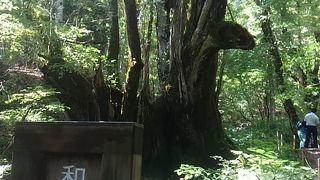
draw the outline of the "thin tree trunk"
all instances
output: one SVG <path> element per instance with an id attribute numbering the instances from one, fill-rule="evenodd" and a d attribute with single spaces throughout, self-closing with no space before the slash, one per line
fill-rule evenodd
<path id="1" fill-rule="evenodd" d="M 316 87 L 320 85 L 320 81 L 319 76 L 318 77 L 320 64 L 318 61 L 315 61 L 313 70 L 312 71 L 310 77 L 311 75 L 311 80 L 313 88 L 314 87 Z M 317 108 L 319 103 L 320 96 L 320 92 L 318 90 L 318 93 L 314 94 L 312 93 L 308 95 L 310 100 L 310 104 L 311 103 L 313 107 Z M 316 56 L 315 58 L 317 58 Z"/>
<path id="2" fill-rule="evenodd" d="M 149 61 L 151 46 L 151 39 L 153 23 L 153 18 L 154 20 L 153 13 L 153 0 L 151 0 L 150 11 L 150 16 L 148 24 L 146 39 L 146 42 L 144 46 L 143 58 L 144 60 L 143 79 L 143 86 L 140 94 L 139 107 L 140 111 L 138 114 L 138 122 L 142 124 L 143 124 L 148 117 L 149 117 L 148 113 L 151 111 L 149 111 L 150 101 L 150 93 L 149 74 Z"/>
<path id="3" fill-rule="evenodd" d="M 273 62 L 268 62 L 267 65 L 267 87 L 265 91 L 266 91 L 265 104 L 265 112 L 267 116 L 267 120 L 270 122 L 272 122 L 274 120 L 275 114 L 275 107 L 274 90 L 275 88 L 274 83 L 275 85 L 274 78 L 274 67 L 272 63 Z"/>
<path id="4" fill-rule="evenodd" d="M 112 66 L 111 65 L 110 73 L 114 74 L 116 82 L 117 88 L 121 88 L 119 72 L 120 72 L 120 66 L 118 58 L 119 54 L 120 45 L 119 44 L 119 29 L 118 10 L 118 0 L 111 0 L 110 3 L 111 23 L 110 36 L 110 40 L 108 50 L 108 61 L 111 62 Z"/>
<path id="5" fill-rule="evenodd" d="M 92 81 L 93 87 L 93 95 L 94 95 L 98 105 L 97 106 L 97 115 L 96 119 L 100 121 L 114 120 L 114 110 L 110 102 L 110 88 L 106 85 L 103 73 L 103 63 L 101 58 L 99 58 L 98 63 L 98 67 L 95 71 L 95 74 Z M 93 31 L 94 42 L 98 42 L 99 44 L 100 55 L 102 56 L 106 55 L 107 51 L 107 37 L 105 36 L 100 36 L 101 32 L 98 30 Z M 115 35 L 117 34 L 111 34 L 111 39 L 114 39 L 113 35 L 117 36 Z"/>
<path id="6" fill-rule="evenodd" d="M 124 120 L 129 121 L 136 121 L 137 115 L 137 104 L 138 106 L 137 94 L 140 77 L 141 71 L 143 67 L 141 56 L 141 52 L 139 35 L 137 23 L 137 16 L 136 18 L 137 13 L 135 0 L 125 0 L 124 3 L 125 7 L 126 23 L 129 51 L 128 66 L 128 70 L 126 80 L 125 94 L 124 94 L 122 111 Z"/>
<path id="7" fill-rule="evenodd" d="M 220 60 L 221 58 L 220 63 L 218 76 L 217 85 L 216 92 L 217 100 L 219 100 L 219 97 L 222 91 L 223 83 L 223 78 L 224 74 L 225 66 L 227 62 L 227 58 L 226 57 L 227 53 L 225 49 L 222 54 Z M 218 102 L 217 103 L 218 105 Z"/>
<path id="8" fill-rule="evenodd" d="M 158 54 L 157 63 L 157 67 L 160 85 L 161 90 L 162 90 L 166 89 L 164 88 L 168 82 L 169 68 L 169 62 L 170 54 L 169 50 L 170 44 L 169 46 L 170 30 L 170 9 L 168 6 L 165 10 L 165 5 L 164 1 L 157 1 L 156 4 L 156 8 L 157 18 L 156 22 L 157 42 Z"/>

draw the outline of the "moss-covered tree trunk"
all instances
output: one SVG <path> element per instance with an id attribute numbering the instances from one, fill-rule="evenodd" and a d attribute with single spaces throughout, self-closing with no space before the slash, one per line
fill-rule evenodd
<path id="1" fill-rule="evenodd" d="M 67 106 L 66 111 L 67 118 L 62 120 L 89 121 L 107 121 L 114 120 L 115 114 L 114 108 L 110 105 L 110 98 L 115 90 L 108 87 L 104 81 L 101 64 L 97 70 L 94 77 L 86 77 L 71 69 L 63 71 L 59 68 L 67 66 L 63 58 L 62 47 L 61 41 L 54 32 L 53 32 L 50 38 L 49 49 L 49 55 L 38 54 L 42 57 L 48 60 L 48 64 L 41 69 L 44 75 L 44 78 L 48 84 L 54 87 L 60 92 L 59 99 Z"/>
<path id="2" fill-rule="evenodd" d="M 62 45 L 60 41 L 53 32 L 50 38 L 49 49 L 49 55 L 39 55 L 48 60 L 48 64 L 41 69 L 44 75 L 46 82 L 55 88 L 60 92 L 59 99 L 68 107 L 66 110 L 68 120 L 89 121 L 93 121 L 100 120 L 101 116 L 100 112 L 100 106 L 96 95 L 94 92 L 94 87 L 92 79 L 83 76 L 78 73 L 72 70 L 62 71 L 57 69 L 66 65 L 63 57 L 61 47 Z M 108 109 L 103 109 L 104 113 L 108 113 Z"/>

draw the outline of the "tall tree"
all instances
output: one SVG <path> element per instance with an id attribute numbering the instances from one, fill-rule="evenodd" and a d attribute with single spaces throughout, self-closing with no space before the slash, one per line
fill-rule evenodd
<path id="1" fill-rule="evenodd" d="M 273 33 L 271 20 L 270 19 L 270 10 L 271 10 L 269 6 L 265 5 L 267 3 L 264 1 L 256 1 L 257 5 L 262 6 L 263 10 L 262 14 L 266 17 L 262 20 L 261 25 L 262 31 L 264 35 L 265 40 L 270 44 L 269 53 L 271 57 L 273 64 L 276 76 L 276 80 L 279 90 L 282 95 L 286 95 L 285 94 L 287 90 L 285 82 L 282 59 L 280 55 L 279 49 L 277 43 L 277 41 Z M 286 97 L 283 101 L 283 105 L 289 117 L 292 132 L 295 132 L 295 126 L 299 119 L 292 99 L 288 97 Z"/>
<path id="2" fill-rule="evenodd" d="M 253 38 L 248 31 L 236 23 L 223 21 L 224 19 L 226 4 L 226 0 L 196 0 L 190 1 L 183 0 L 179 1 L 166 1 L 171 3 L 167 6 L 174 12 L 171 21 L 170 71 L 165 94 L 152 104 L 151 113 L 152 117 L 148 118 L 145 122 L 144 149 L 144 157 L 143 162 L 144 176 L 149 176 L 156 175 L 164 177 L 171 173 L 181 163 L 191 163 L 201 165 L 208 165 L 213 163 L 209 156 L 215 154 L 223 154 L 229 146 L 230 142 L 225 135 L 222 125 L 221 118 L 218 107 L 217 95 L 215 91 L 217 86 L 216 80 L 217 76 L 218 58 L 218 51 L 221 49 L 252 49 L 255 45 Z"/>
<path id="3" fill-rule="evenodd" d="M 119 26 L 118 7 L 118 0 L 110 0 L 110 5 L 111 21 L 110 38 L 108 52 L 108 60 L 111 61 L 111 66 L 110 73 L 114 74 L 114 75 L 116 82 L 117 87 L 120 88 L 120 74 L 119 76 L 120 71 L 119 62 L 119 57 L 118 59 L 120 49 L 119 36 Z"/>
<path id="4" fill-rule="evenodd" d="M 156 1 L 155 5 L 156 7 L 156 11 L 157 17 L 156 21 L 157 45 L 157 67 L 161 90 L 164 90 L 167 82 L 168 82 L 169 66 L 169 62 L 170 54 L 169 50 L 170 44 L 169 46 L 170 30 L 170 7 L 168 3 L 172 1 Z"/>
<path id="5" fill-rule="evenodd" d="M 148 25 L 146 37 L 146 41 L 144 45 L 143 57 L 144 63 L 143 74 L 142 79 L 143 77 L 143 86 L 140 95 L 139 104 L 139 108 L 140 110 L 138 114 L 139 117 L 138 122 L 142 124 L 149 115 L 143 112 L 149 112 L 150 100 L 150 87 L 149 83 L 150 77 L 149 79 L 150 67 L 150 53 L 151 49 L 152 33 L 153 23 L 154 17 L 153 13 L 154 11 L 153 4 L 153 0 L 151 0 L 150 9 L 150 15 L 148 23 Z"/>
<path id="6" fill-rule="evenodd" d="M 169 73 L 165 75 L 166 82 L 164 94 L 154 101 L 146 113 L 144 137 L 143 172 L 145 177 L 151 177 L 156 176 L 166 178 L 182 163 L 189 163 L 206 166 L 216 163 L 209 156 L 218 154 L 224 155 L 232 144 L 225 134 L 218 109 L 218 97 L 217 86 L 218 52 L 222 49 L 240 49 L 249 50 L 255 47 L 255 43 L 253 37 L 247 30 L 237 23 L 224 21 L 227 0 L 183 0 L 179 1 L 167 0 L 162 7 L 168 14 L 170 25 L 170 43 L 162 42 L 168 46 L 170 64 Z M 92 78 L 85 77 L 74 71 L 70 70 L 61 72 L 54 68 L 65 68 L 62 50 L 62 41 L 56 36 L 55 31 L 52 31 L 49 47 L 49 54 L 40 56 L 48 59 L 49 63 L 42 69 L 48 82 L 56 87 L 61 93 L 62 98 L 70 108 L 69 114 L 79 120 L 101 120 L 101 114 L 100 104 L 95 93 L 95 86 L 92 82 Z M 143 66 L 141 55 L 140 42 L 137 24 L 137 13 L 135 0 L 124 0 L 126 19 L 129 56 L 127 78 L 123 108 L 123 119 L 127 121 L 136 121 L 137 115 L 137 99 L 141 70 Z M 106 43 L 103 41 L 97 41 L 99 32 L 87 42 L 94 42 L 100 45 L 102 53 L 105 48 L 101 45 Z M 95 82 L 102 85 L 102 74 Z M 169 31 L 165 27 L 165 34 Z M 93 17 L 85 17 L 89 20 Z M 96 21 L 89 21 L 90 24 Z M 91 8 L 87 8 L 90 13 Z"/>
<path id="7" fill-rule="evenodd" d="M 135 0 L 124 0 L 125 9 L 126 21 L 129 53 L 128 62 L 128 70 L 127 74 L 125 91 L 123 103 L 123 118 L 127 121 L 136 121 L 137 117 L 137 110 L 138 103 L 137 94 L 140 78 L 141 71 L 143 67 L 141 56 L 141 52 L 139 35 L 137 21 L 137 13 L 136 4 Z"/>

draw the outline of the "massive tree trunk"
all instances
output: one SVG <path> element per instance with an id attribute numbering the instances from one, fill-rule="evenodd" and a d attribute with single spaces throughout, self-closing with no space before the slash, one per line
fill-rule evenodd
<path id="1" fill-rule="evenodd" d="M 170 55 L 171 65 L 168 83 L 165 94 L 152 105 L 151 112 L 151 117 L 146 120 L 145 125 L 144 150 L 143 167 L 145 177 L 154 176 L 166 177 L 170 174 L 182 163 L 189 163 L 204 166 L 213 165 L 214 161 L 208 157 L 212 155 L 227 153 L 226 149 L 230 148 L 230 142 L 225 135 L 222 125 L 220 114 L 218 110 L 218 106 L 217 95 L 215 91 L 217 86 L 216 82 L 218 62 L 218 53 L 219 49 L 229 49 L 233 48 L 242 49 L 252 49 L 255 44 L 253 38 L 246 30 L 236 23 L 227 22 L 223 22 L 227 0 L 196 0 L 191 2 L 190 17 L 188 20 L 187 15 L 188 1 L 181 0 L 176 2 L 173 7 L 173 14 L 171 34 L 171 47 Z"/>

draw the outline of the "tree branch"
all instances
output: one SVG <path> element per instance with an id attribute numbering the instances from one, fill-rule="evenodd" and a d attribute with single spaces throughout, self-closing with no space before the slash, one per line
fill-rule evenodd
<path id="1" fill-rule="evenodd" d="M 200 15 L 199 20 L 197 24 L 197 26 L 192 36 L 191 41 L 191 47 L 194 48 L 197 44 L 199 41 L 200 36 L 201 38 L 202 30 L 208 19 L 207 17 L 210 11 L 211 5 L 212 7 L 213 0 L 206 0 L 204 4 Z"/>
<path id="2" fill-rule="evenodd" d="M 232 12 L 229 5 L 227 3 L 227 6 L 226 6 L 231 18 L 231 21 L 234 22 L 235 22 Z"/>
<path id="3" fill-rule="evenodd" d="M 86 45 L 87 44 L 95 45 L 100 44 L 104 44 L 108 42 L 106 41 L 98 41 L 94 40 L 82 41 L 74 41 L 66 39 L 61 39 L 65 42 L 76 44 Z"/>
<path id="4" fill-rule="evenodd" d="M 49 57 L 43 54 L 38 53 L 38 56 L 46 60 L 49 60 Z"/>

